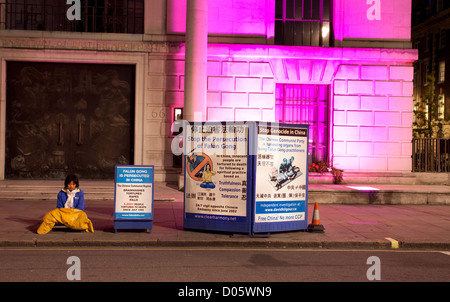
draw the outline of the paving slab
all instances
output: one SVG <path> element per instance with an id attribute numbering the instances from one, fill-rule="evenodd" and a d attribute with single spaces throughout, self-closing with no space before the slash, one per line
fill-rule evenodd
<path id="1" fill-rule="evenodd" d="M 311 233 L 304 230 L 255 235 L 189 230 L 183 228 L 183 194 L 170 184 L 156 183 L 155 188 L 154 217 L 153 226 L 150 232 L 138 230 L 129 231 L 125 230 L 114 231 L 113 211 L 114 199 L 99 199 L 87 200 L 86 213 L 93 223 L 95 232 L 89 233 L 74 231 L 66 228 L 56 229 L 45 235 L 37 235 L 36 231 L 42 221 L 42 217 L 56 206 L 56 201 L 49 199 L 45 200 L 33 199 L 16 200 L 0 199 L 0 246 L 7 247 L 27 246 L 31 247 L 80 246 L 144 246 L 153 247 L 172 246 L 195 247 L 265 247 L 288 248 L 392 248 L 395 244 L 401 248 L 442 249 L 450 249 L 450 207 L 446 204 L 435 205 L 425 204 L 353 204 L 321 203 L 319 207 L 321 224 L 325 227 L 325 233 Z M 312 217 L 313 205 L 310 199 L 308 210 L 308 217 Z M 347 188 L 339 187 L 343 191 L 353 190 Z M 330 190 L 331 186 L 327 186 L 324 190 Z M 441 192 L 443 188 L 433 188 Z"/>

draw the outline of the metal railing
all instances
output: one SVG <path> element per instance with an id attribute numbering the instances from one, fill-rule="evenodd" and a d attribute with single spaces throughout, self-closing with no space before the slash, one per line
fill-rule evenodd
<path id="1" fill-rule="evenodd" d="M 412 172 L 450 172 L 450 139 L 432 138 L 413 138 L 412 143 Z"/>

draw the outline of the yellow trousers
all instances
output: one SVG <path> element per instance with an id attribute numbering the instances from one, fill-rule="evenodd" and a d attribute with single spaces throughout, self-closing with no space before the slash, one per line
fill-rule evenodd
<path id="1" fill-rule="evenodd" d="M 64 208 L 57 208 L 47 213 L 44 217 L 43 221 L 37 231 L 38 234 L 46 234 L 51 231 L 55 224 L 56 223 L 61 223 L 70 228 L 77 230 L 83 230 L 87 232 L 94 232 L 93 223 L 88 219 L 87 214 L 83 211 L 78 209 Z"/>

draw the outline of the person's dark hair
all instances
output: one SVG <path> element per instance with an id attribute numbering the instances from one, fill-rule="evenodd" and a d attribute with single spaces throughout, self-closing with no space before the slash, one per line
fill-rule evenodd
<path id="1" fill-rule="evenodd" d="M 77 176 L 73 174 L 68 174 L 66 178 L 64 184 L 65 184 L 65 188 L 67 188 L 67 185 L 71 182 L 73 181 L 76 185 L 77 189 L 79 186 L 79 181 Z"/>

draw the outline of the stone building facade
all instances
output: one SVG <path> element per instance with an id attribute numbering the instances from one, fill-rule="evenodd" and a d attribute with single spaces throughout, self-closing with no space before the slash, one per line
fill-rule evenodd
<path id="1" fill-rule="evenodd" d="M 306 1 L 245 0 L 219 1 L 209 0 L 206 12 L 208 23 L 206 108 L 203 113 L 208 121 L 274 121 L 311 124 L 312 133 L 310 153 L 312 161 L 328 161 L 334 166 L 349 172 L 364 173 L 406 174 L 411 172 L 411 153 L 414 62 L 417 58 L 417 50 L 411 49 L 410 34 L 411 2 L 404 0 L 382 1 L 322 0 L 314 2 Z M 186 0 L 134 0 L 135 7 L 126 8 L 136 14 L 115 15 L 119 21 L 101 19 L 96 28 L 86 20 L 89 10 L 81 0 L 79 21 L 63 21 L 72 27 L 66 30 L 33 26 L 28 27 L 24 17 L 31 9 L 24 4 L 22 10 L 14 8 L 10 1 L 4 0 L 0 2 L 0 83 L 0 179 L 17 178 L 54 178 L 78 169 L 84 177 L 113 178 L 112 169 L 116 164 L 154 165 L 156 181 L 176 181 L 181 169 L 179 158 L 172 154 L 171 147 L 174 136 L 171 126 L 175 119 L 182 117 L 185 100 L 185 62 Z M 52 66 L 57 63 L 70 65 L 72 84 Z M 65 106 L 63 99 L 74 94 L 72 111 L 60 113 L 57 108 Z M 135 20 L 138 10 L 143 16 L 140 30 L 131 29 L 128 20 Z M 48 118 L 43 114 L 24 116 L 23 107 L 35 112 L 49 112 Z M 126 79 L 122 66 L 131 66 L 131 75 Z M 82 22 L 85 27 L 75 27 L 71 22 Z M 57 87 L 71 87 L 63 94 Z M 64 14 L 72 6 L 63 4 Z M 118 151 L 123 144 L 127 146 L 125 151 Z M 128 24 L 128 32 L 123 32 L 124 24 Z M 14 67 L 14 62 L 20 62 L 22 67 Z M 107 79 L 101 86 L 98 79 Z M 30 95 L 37 96 L 32 104 Z M 43 81 L 50 74 L 51 81 Z M 97 1 L 102 5 L 109 1 Z M 36 0 L 38 6 L 44 2 Z M 83 82 L 83 90 L 78 89 Z"/>

